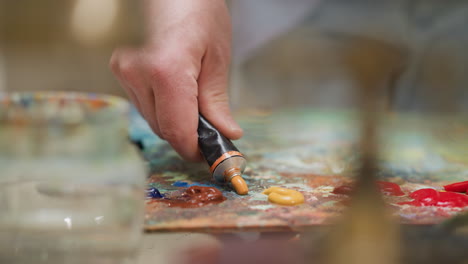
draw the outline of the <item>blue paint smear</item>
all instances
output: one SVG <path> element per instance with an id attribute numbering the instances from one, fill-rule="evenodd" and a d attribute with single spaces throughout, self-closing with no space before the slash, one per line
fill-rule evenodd
<path id="1" fill-rule="evenodd" d="M 133 105 L 130 110 L 130 118 L 129 135 L 131 140 L 135 142 L 139 142 L 142 146 L 143 150 L 156 146 L 158 146 L 165 142 L 156 135 L 154 133 L 150 127 L 147 122 L 139 113 Z"/>
<path id="2" fill-rule="evenodd" d="M 146 190 L 147 196 L 149 198 L 157 199 L 164 198 L 164 196 L 160 193 L 158 189 L 154 188 L 150 188 Z"/>
<path id="3" fill-rule="evenodd" d="M 172 184 L 172 185 L 176 187 L 190 187 L 194 186 L 209 187 L 220 187 L 212 184 L 204 184 L 196 182 L 195 182 L 191 184 L 187 182 L 181 181 L 177 181 Z"/>
<path id="4" fill-rule="evenodd" d="M 175 182 L 171 185 L 178 187 L 189 187 L 189 183 L 181 181 L 177 181 Z"/>

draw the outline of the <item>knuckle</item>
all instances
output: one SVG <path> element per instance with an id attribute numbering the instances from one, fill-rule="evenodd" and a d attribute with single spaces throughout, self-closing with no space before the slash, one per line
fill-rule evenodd
<path id="1" fill-rule="evenodd" d="M 228 95 L 224 89 L 215 89 L 210 91 L 209 92 L 208 90 L 207 95 L 211 104 L 227 104 L 229 103 L 229 99 Z"/>
<path id="2" fill-rule="evenodd" d="M 182 50 L 166 49 L 157 52 L 151 56 L 148 61 L 148 67 L 149 77 L 154 81 L 159 84 L 166 85 L 166 84 L 182 82 L 189 80 L 189 77 L 194 76 L 193 72 L 197 70 L 196 69 L 189 59 L 186 59 L 191 56 L 186 51 Z"/>
<path id="3" fill-rule="evenodd" d="M 150 74 L 154 79 L 159 80 L 163 80 L 170 77 L 176 70 L 175 68 L 176 64 L 175 58 L 178 55 L 172 56 L 173 52 L 158 52 L 153 59 L 150 60 L 149 69 Z"/>
<path id="4" fill-rule="evenodd" d="M 121 77 L 127 80 L 132 80 L 134 75 L 134 68 L 133 64 L 129 61 L 121 61 L 119 64 L 119 72 Z"/>
<path id="5" fill-rule="evenodd" d="M 229 99 L 227 93 L 225 91 L 217 90 L 219 91 L 214 91 L 212 96 L 214 101 L 220 103 L 225 103 L 229 102 Z"/>
<path id="6" fill-rule="evenodd" d="M 127 50 L 123 48 L 119 48 L 121 49 L 116 49 L 113 53 L 109 63 L 109 65 L 113 73 L 117 75 L 119 77 L 125 79 L 129 79 L 134 75 L 135 69 L 134 71 L 135 66 L 134 59 L 131 51 Z"/>
<path id="7" fill-rule="evenodd" d="M 229 111 L 229 101 L 221 98 L 215 98 L 211 103 L 211 105 L 217 109 L 224 112 Z"/>

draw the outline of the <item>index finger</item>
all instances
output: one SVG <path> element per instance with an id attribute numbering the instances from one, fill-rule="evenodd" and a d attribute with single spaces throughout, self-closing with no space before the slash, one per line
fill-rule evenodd
<path id="1" fill-rule="evenodd" d="M 191 161 L 198 161 L 202 160 L 198 145 L 198 135 L 197 131 L 198 123 L 198 117 L 197 80 L 189 76 L 175 76 L 169 79 L 163 78 L 155 78 L 153 88 L 155 99 L 155 109 L 159 126 L 161 137 L 169 142 L 174 149 L 185 159 Z"/>

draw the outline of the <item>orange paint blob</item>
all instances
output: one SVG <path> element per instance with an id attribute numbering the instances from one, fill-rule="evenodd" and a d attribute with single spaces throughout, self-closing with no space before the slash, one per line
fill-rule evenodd
<path id="1" fill-rule="evenodd" d="M 271 187 L 262 192 L 263 194 L 268 195 L 268 199 L 270 202 L 282 205 L 297 205 L 303 203 L 305 199 L 302 193 L 298 192 L 298 191 L 285 188 L 277 187 Z"/>

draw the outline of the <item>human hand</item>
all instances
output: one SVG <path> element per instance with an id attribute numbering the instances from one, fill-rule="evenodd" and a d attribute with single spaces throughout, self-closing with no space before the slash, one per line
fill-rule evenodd
<path id="1" fill-rule="evenodd" d="M 163 139 L 167 140 L 183 158 L 193 161 L 202 159 L 198 149 L 198 136 L 197 132 L 199 112 L 217 128 L 222 134 L 231 139 L 239 139 L 242 135 L 242 130 L 231 116 L 227 91 L 227 87 L 230 58 L 231 30 L 229 14 L 224 0 L 205 0 L 201 1 L 185 0 L 145 0 L 145 6 L 147 33 L 147 41 L 142 48 L 119 48 L 114 51 L 110 63 L 111 68 L 133 103 L 148 122 L 154 132 Z"/>

